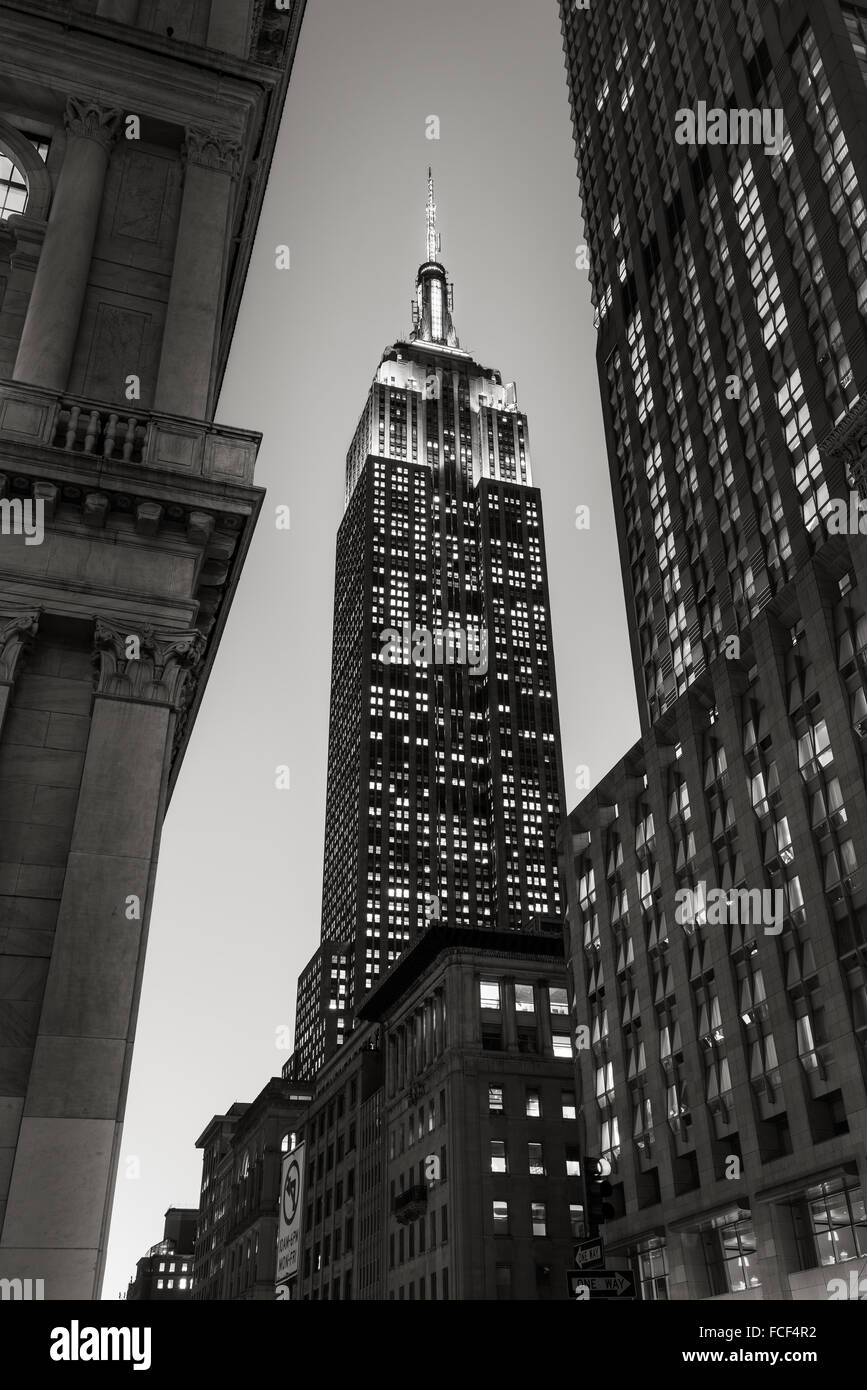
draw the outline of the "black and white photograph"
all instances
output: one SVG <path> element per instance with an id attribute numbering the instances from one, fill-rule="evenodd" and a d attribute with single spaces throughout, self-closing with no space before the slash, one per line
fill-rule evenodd
<path id="1" fill-rule="evenodd" d="M 543 1335 L 582 1344 L 581 1375 L 616 1366 L 631 1376 L 739 1364 L 851 1374 L 864 1331 L 851 1306 L 867 1292 L 867 0 L 0 0 L 0 1320 L 22 1375 L 275 1374 L 316 1338 L 383 1335 L 410 1354 L 422 1327 L 460 1340 L 457 1360 L 473 1375 L 478 1332 L 460 1311 L 353 1310 L 348 1303 L 549 1303 Z M 488 1310 L 506 1375 L 535 1314 Z M 166 1305 L 283 1303 L 269 1312 Z"/>

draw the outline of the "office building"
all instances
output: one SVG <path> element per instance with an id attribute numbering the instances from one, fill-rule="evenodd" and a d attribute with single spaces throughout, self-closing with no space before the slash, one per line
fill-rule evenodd
<path id="1" fill-rule="evenodd" d="M 130 1283 L 126 1297 L 128 1301 L 177 1301 L 191 1298 L 193 1285 L 193 1258 L 198 1211 L 194 1209 L 182 1209 L 170 1208 L 165 1214 L 164 1235 L 162 1241 L 152 1247 L 138 1263 L 135 1277 Z"/>
<path id="2" fill-rule="evenodd" d="M 864 759 L 867 734 L 867 555 L 858 517 L 864 484 L 867 280 L 867 145 L 867 8 L 855 3 L 753 0 L 636 0 L 582 9 L 563 0 L 561 12 L 598 341 L 597 361 L 642 737 L 571 814 L 562 838 L 562 864 L 568 892 L 567 934 L 584 1153 L 610 1162 L 615 1190 L 605 1232 L 608 1252 L 630 1257 L 644 1298 L 811 1299 L 838 1298 L 866 1245 L 867 850 Z"/>

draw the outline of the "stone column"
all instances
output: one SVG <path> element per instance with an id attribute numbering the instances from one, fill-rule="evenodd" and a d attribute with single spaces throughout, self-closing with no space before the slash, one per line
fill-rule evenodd
<path id="1" fill-rule="evenodd" d="M 79 798 L 0 1244 L 0 1277 L 44 1279 L 45 1299 L 98 1299 L 100 1291 L 144 959 L 150 905 L 177 715 L 188 699 L 204 644 L 198 633 L 157 631 L 144 626 L 123 628 L 96 621 L 97 683 Z M 140 658 L 131 657 L 130 635 L 140 640 Z"/>
<path id="2" fill-rule="evenodd" d="M 504 977 L 501 984 L 504 1038 L 505 1048 L 510 1051 L 516 1051 L 518 1046 L 515 991 L 515 981 L 513 977 Z"/>
<path id="3" fill-rule="evenodd" d="M 24 649 L 31 644 L 37 631 L 40 613 L 36 611 L 9 612 L 3 610 L 0 614 L 0 732 L 2 729 L 15 680 L 20 657 Z"/>
<path id="4" fill-rule="evenodd" d="M 551 1056 L 553 1049 L 553 1040 L 550 1007 L 550 1001 L 548 993 L 548 980 L 539 982 L 536 992 L 537 996 L 539 1013 L 539 1042 L 542 1053 L 546 1056 Z"/>
<path id="5" fill-rule="evenodd" d="M 111 147 L 118 131 L 122 113 L 84 98 L 70 97 L 65 112 L 67 143 L 24 324 L 13 375 L 14 379 L 60 392 L 66 388 L 84 303 Z"/>
<path id="6" fill-rule="evenodd" d="M 219 132 L 191 128 L 187 130 L 185 183 L 154 404 L 155 411 L 201 419 L 208 416 L 219 326 L 222 314 L 225 265 L 236 176 L 240 169 L 241 147 Z"/>
<path id="7" fill-rule="evenodd" d="M 139 0 L 98 0 L 96 13 L 101 16 L 129 26 L 135 25 L 138 17 Z"/>
<path id="8" fill-rule="evenodd" d="M 39 612 L 2 612 L 0 616 L 0 731 L 5 719 L 22 653 L 33 641 L 38 626 Z M 0 1230 L 4 1219 L 9 1179 L 13 1164 L 24 1103 L 21 1088 L 4 1075 L 0 1083 Z M 12 1028 L 12 1045 L 19 1048 L 22 1044 L 16 1013 L 16 1003 L 24 997 L 29 998 L 27 977 L 31 976 L 33 968 L 29 958 L 21 954 L 22 946 L 20 941 L 13 947 L 0 932 L 0 998 L 9 1010 L 5 1023 Z M 6 1030 L 0 1027 L 0 1045 L 6 1042 Z"/>

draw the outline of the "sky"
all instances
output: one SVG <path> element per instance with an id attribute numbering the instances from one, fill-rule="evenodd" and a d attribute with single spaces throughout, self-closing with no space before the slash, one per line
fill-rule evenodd
<path id="1" fill-rule="evenodd" d="M 595 363 L 595 334 L 587 271 L 575 266 L 583 234 L 559 18 L 550 0 L 309 0 L 217 419 L 220 423 L 263 432 L 255 479 L 268 492 L 163 831 L 103 1296 L 118 1299 L 147 1249 L 161 1239 L 166 1208 L 198 1205 L 202 1158 L 194 1143 L 212 1117 L 239 1101 L 251 1101 L 290 1055 L 282 1041 L 293 1033 L 296 979 L 319 942 L 336 530 L 342 517 L 345 457 L 383 349 L 408 333 L 416 270 L 424 257 L 427 168 L 433 165 L 444 263 L 455 288 L 454 318 L 462 346 L 517 385 L 519 408 L 528 415 L 534 483 L 542 493 L 568 808 L 580 801 L 575 769 L 586 765 L 594 785 L 637 739 L 638 727 Z M 276 529 L 276 508 L 290 507 L 291 529 Z M 577 507 L 590 507 L 590 529 L 575 528 Z M 275 787 L 277 766 L 290 767 L 289 789 Z M 276 268 L 278 246 L 289 246 L 289 269 Z"/>

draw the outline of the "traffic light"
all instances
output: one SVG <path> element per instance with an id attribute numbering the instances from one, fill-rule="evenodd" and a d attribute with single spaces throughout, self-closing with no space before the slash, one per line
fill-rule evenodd
<path id="1" fill-rule="evenodd" d="M 610 1199 L 614 1193 L 613 1185 L 608 1179 L 611 1172 L 611 1165 L 608 1160 L 596 1157 L 585 1157 L 583 1168 L 584 1172 L 586 1222 L 588 1237 L 592 1238 L 600 1234 L 600 1225 L 616 1216 L 616 1210 Z"/>

